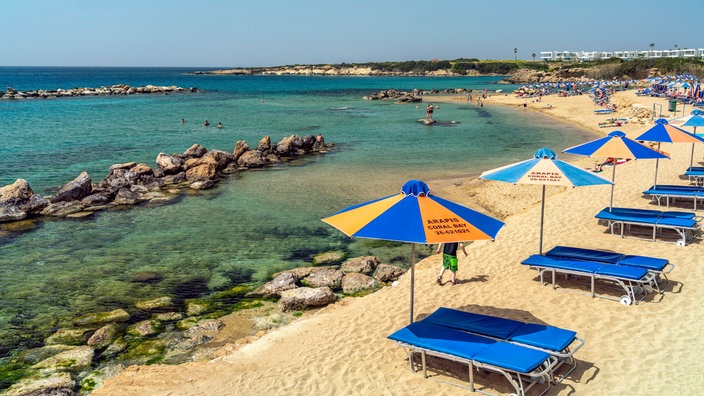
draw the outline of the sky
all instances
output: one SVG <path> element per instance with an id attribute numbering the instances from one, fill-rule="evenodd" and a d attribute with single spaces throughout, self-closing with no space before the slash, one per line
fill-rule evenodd
<path id="1" fill-rule="evenodd" d="M 0 66 L 143 66 L 166 67 L 260 67 L 299 64 L 328 64 L 466 58 L 531 60 L 534 52 L 538 60 L 542 51 L 564 50 L 581 51 L 649 50 L 652 42 L 656 49 L 704 48 L 704 36 L 686 20 L 704 15 L 704 0 L 679 0 L 673 3 L 659 0 L 294 0 L 0 0 Z"/>

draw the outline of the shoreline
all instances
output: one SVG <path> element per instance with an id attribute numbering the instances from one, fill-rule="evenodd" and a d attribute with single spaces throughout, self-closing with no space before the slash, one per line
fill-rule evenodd
<path id="1" fill-rule="evenodd" d="M 607 201 L 607 187 L 550 188 L 546 200 L 545 247 L 558 244 L 597 248 L 667 258 L 678 265 L 671 277 L 673 284 L 664 295 L 653 296 L 636 306 L 623 306 L 614 302 L 564 290 L 540 287 L 535 272 L 517 263 L 537 249 L 537 222 L 540 198 L 538 186 L 518 186 L 488 182 L 472 177 L 431 180 L 442 192 L 437 195 L 453 199 L 445 191 L 463 197 L 471 208 L 491 210 L 505 219 L 506 225 L 495 242 L 473 242 L 468 248 L 469 258 L 460 257 L 459 286 L 435 286 L 439 258 L 436 254 L 416 263 L 416 312 L 422 318 L 440 305 L 572 329 L 587 343 L 576 355 L 579 367 L 564 383 L 553 387 L 554 394 L 616 394 L 641 390 L 690 393 L 701 387 L 704 381 L 698 376 L 702 346 L 697 340 L 698 303 L 704 295 L 695 285 L 704 278 L 695 268 L 704 258 L 699 242 L 686 247 L 612 236 L 592 217 Z M 448 378 L 434 372 L 431 380 L 410 372 L 404 353 L 385 336 L 407 324 L 409 277 L 406 273 L 395 287 L 388 287 L 365 297 L 345 299 L 259 337 L 239 343 L 227 339 L 218 359 L 172 366 L 131 366 L 92 393 L 96 395 L 181 394 L 203 395 L 236 391 L 242 394 L 298 394 L 311 392 L 322 394 L 466 394 L 463 390 L 438 382 Z M 618 128 L 599 128 L 598 123 L 605 116 L 593 114 L 594 105 L 583 95 L 589 106 L 574 97 L 558 98 L 544 97 L 542 101 L 553 105 L 543 112 L 563 121 L 567 120 L 602 135 L 619 128 L 630 136 L 649 126 L 633 122 Z M 639 194 L 652 175 L 653 165 L 647 161 L 633 161 L 619 168 L 615 198 L 620 206 L 651 207 Z M 678 173 L 689 159 L 689 145 L 671 145 L 663 149 L 673 154 L 671 161 L 661 161 L 661 183 L 682 184 Z M 630 90 L 612 96 L 628 110 L 627 102 L 662 103 L 666 99 L 636 97 Z M 523 100 L 506 95 L 496 99 L 493 94 L 484 104 L 514 106 L 521 112 Z M 503 381 L 494 377 L 480 383 L 484 389 L 506 393 Z M 593 159 L 577 158 L 572 162 L 589 169 Z M 678 376 L 661 376 L 677 369 Z M 528 105 L 526 110 L 541 111 Z"/>

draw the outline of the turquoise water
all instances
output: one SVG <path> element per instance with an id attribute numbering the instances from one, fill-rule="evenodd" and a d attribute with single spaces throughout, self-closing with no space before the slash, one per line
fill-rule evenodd
<path id="1" fill-rule="evenodd" d="M 41 219 L 34 230 L 22 233 L 7 233 L 7 225 L 0 225 L 0 355 L 43 343 L 42 339 L 80 314 L 123 308 L 131 311 L 136 301 L 169 295 L 180 298 L 207 296 L 241 283 L 259 283 L 274 271 L 309 264 L 313 254 L 341 248 L 351 256 L 373 254 L 388 262 L 407 266 L 410 253 L 409 246 L 350 240 L 319 219 L 349 205 L 397 192 L 406 180 L 467 176 L 530 156 L 538 147 L 547 146 L 557 151 L 585 140 L 583 132 L 516 109 L 464 104 L 441 104 L 434 117 L 439 120 L 459 122 L 451 126 L 427 127 L 414 121 L 424 116 L 423 105 L 396 105 L 391 102 L 365 101 L 360 97 L 391 87 L 399 90 L 461 88 L 511 91 L 515 87 L 495 84 L 496 77 L 451 78 L 293 77 L 195 76 L 182 69 L 0 68 L 0 87 L 10 86 L 18 90 L 90 87 L 115 84 L 196 86 L 201 92 L 184 94 L 0 101 L 0 186 L 24 177 L 36 192 L 47 196 L 85 169 L 96 183 L 106 176 L 109 165 L 131 161 L 145 162 L 153 167 L 158 152 L 180 153 L 196 142 L 208 148 L 232 151 L 237 140 L 245 140 L 253 147 L 266 134 L 275 142 L 290 134 L 321 134 L 337 147 L 333 153 L 310 157 L 274 167 L 232 175 L 212 189 L 184 196 L 176 202 L 165 206 L 142 205 L 128 210 L 100 212 L 92 218 L 76 220 Z M 160 280 L 147 284 L 131 282 L 135 274 L 145 271 L 156 272 Z M 224 130 L 200 126 L 204 119 L 225 124 Z"/>

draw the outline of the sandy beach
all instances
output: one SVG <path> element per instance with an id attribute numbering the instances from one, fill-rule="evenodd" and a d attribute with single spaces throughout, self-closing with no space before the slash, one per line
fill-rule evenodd
<path id="1" fill-rule="evenodd" d="M 671 284 L 663 295 L 652 294 L 638 305 L 624 306 L 615 301 L 584 295 L 585 286 L 559 281 L 563 288 L 542 287 L 535 271 L 519 263 L 538 250 L 540 207 L 540 187 L 468 179 L 457 181 L 427 181 L 433 193 L 501 218 L 506 224 L 494 242 L 475 242 L 467 247 L 468 256 L 459 255 L 458 286 L 435 284 L 441 260 L 439 255 L 433 255 L 415 265 L 415 313 L 418 320 L 442 306 L 561 327 L 576 331 L 587 343 L 576 353 L 577 369 L 562 383 L 551 388 L 549 394 L 619 395 L 633 393 L 695 394 L 704 384 L 700 373 L 704 366 L 700 303 L 704 298 L 704 291 L 698 287 L 704 280 L 704 250 L 699 240 L 680 248 L 673 242 L 656 242 L 613 236 L 593 216 L 608 204 L 610 187 L 548 188 L 545 209 L 544 251 L 560 244 L 667 258 L 677 266 L 669 276 Z M 405 352 L 386 336 L 408 324 L 410 273 L 405 274 L 395 287 L 387 287 L 365 297 L 347 298 L 314 313 L 308 313 L 291 324 L 244 342 L 232 338 L 214 360 L 175 365 L 131 366 L 91 394 L 98 395 L 410 395 L 464 395 L 470 392 L 446 382 L 468 386 L 466 367 L 434 361 L 428 379 L 410 371 Z M 653 124 L 631 121 L 617 128 L 600 128 L 598 124 L 608 117 L 632 117 L 636 108 L 668 110 L 666 99 L 636 96 L 634 91 L 624 91 L 611 97 L 619 111 L 610 115 L 597 115 L 588 95 L 566 97 L 544 96 L 541 102 L 519 98 L 512 94 L 495 94 L 483 100 L 485 106 L 513 106 L 518 111 L 539 112 L 602 135 L 617 129 L 633 138 Z M 658 208 L 641 193 L 653 183 L 655 161 L 639 160 L 617 166 L 614 206 L 641 208 Z M 663 144 L 661 149 L 671 154 L 672 159 L 660 161 L 658 184 L 688 184 L 678 176 L 689 166 L 691 144 Z M 504 394 L 514 392 L 502 376 L 479 374 L 475 376 L 476 386 L 490 392 Z M 425 102 L 464 101 L 462 97 L 424 97 Z M 596 159 L 578 158 L 572 162 L 585 168 L 592 168 Z M 702 161 L 704 144 L 695 151 L 695 163 Z M 550 147 L 559 154 L 566 147 Z M 610 178 L 610 169 L 602 175 Z"/>

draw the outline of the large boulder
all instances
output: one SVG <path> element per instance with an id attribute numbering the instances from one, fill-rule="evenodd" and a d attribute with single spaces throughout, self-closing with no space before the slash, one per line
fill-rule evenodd
<path id="1" fill-rule="evenodd" d="M 340 270 L 329 268 L 319 268 L 312 271 L 308 276 L 301 280 L 301 283 L 305 286 L 316 288 L 325 286 L 335 290 L 340 289 L 342 280 L 344 273 Z"/>
<path id="2" fill-rule="evenodd" d="M 190 182 L 212 180 L 217 177 L 217 163 L 208 161 L 188 169 L 186 172 L 186 179 Z"/>
<path id="3" fill-rule="evenodd" d="M 163 153 L 159 153 L 156 159 L 157 166 L 163 170 L 166 175 L 180 173 L 183 162 L 181 158 L 175 155 L 170 155 Z"/>
<path id="4" fill-rule="evenodd" d="M 277 145 L 276 150 L 280 155 L 285 156 L 294 156 L 300 154 L 299 150 L 303 147 L 303 140 L 300 136 L 296 135 L 292 135 L 282 139 Z"/>
<path id="5" fill-rule="evenodd" d="M 344 262 L 340 269 L 346 273 L 358 273 L 371 274 L 374 270 L 380 263 L 380 261 L 377 257 L 373 256 L 363 256 L 349 259 Z"/>
<path id="6" fill-rule="evenodd" d="M 81 172 L 81 174 L 71 181 L 63 185 L 59 190 L 51 199 L 51 203 L 71 201 L 74 201 L 82 199 L 90 194 L 93 189 L 90 178 L 87 172 Z"/>
<path id="7" fill-rule="evenodd" d="M 391 282 L 397 280 L 405 272 L 402 268 L 395 266 L 387 264 L 379 264 L 374 272 L 373 277 L 377 280 L 381 282 Z"/>
<path id="8" fill-rule="evenodd" d="M 263 285 L 259 288 L 248 294 L 251 296 L 280 296 L 282 292 L 288 290 L 296 288 L 297 279 L 289 272 L 284 272 L 279 274 L 272 280 Z"/>
<path id="9" fill-rule="evenodd" d="M 27 214 L 31 212 L 38 212 L 44 209 L 50 203 L 40 195 L 34 193 L 26 180 L 22 179 L 18 179 L 12 184 L 0 187 L 0 222 L 13 221 L 21 220 L 27 217 Z"/>
<path id="10" fill-rule="evenodd" d="M 259 142 L 256 150 L 261 152 L 265 152 L 271 149 L 271 140 L 269 135 L 267 135 L 262 138 Z"/>
<path id="11" fill-rule="evenodd" d="M 221 150 L 211 150 L 203 156 L 203 159 L 212 159 L 217 165 L 218 170 L 222 170 L 226 168 L 230 163 L 234 161 L 234 155 L 228 152 Z"/>
<path id="12" fill-rule="evenodd" d="M 75 383 L 70 374 L 71 373 L 61 372 L 59 373 L 53 373 L 47 376 L 38 379 L 33 377 L 27 377 L 14 384 L 2 394 L 6 396 L 41 396 L 45 395 L 50 396 L 69 396 L 74 394 Z"/>
<path id="13" fill-rule="evenodd" d="M 265 158 L 262 156 L 261 152 L 255 150 L 247 151 L 240 156 L 237 162 L 239 166 L 249 168 L 255 168 L 265 166 L 266 162 Z"/>
<path id="14" fill-rule="evenodd" d="M 240 140 L 236 142 L 236 143 L 233 154 L 234 154 L 234 161 L 237 161 L 241 156 L 243 154 L 248 151 L 249 151 L 249 147 L 245 140 Z"/>
<path id="15" fill-rule="evenodd" d="M 141 193 L 135 192 L 128 188 L 120 188 L 114 198 L 114 203 L 118 205 L 134 205 L 141 202 L 145 201 L 147 199 Z"/>
<path id="16" fill-rule="evenodd" d="M 286 290 L 281 293 L 281 297 L 279 304 L 282 311 L 299 310 L 323 306 L 327 305 L 336 301 L 337 297 L 329 287 L 311 288 L 303 287 L 294 289 Z"/>
<path id="17" fill-rule="evenodd" d="M 50 204 L 44 208 L 41 212 L 42 215 L 48 216 L 61 217 L 65 217 L 69 215 L 83 211 L 85 209 L 85 205 L 80 201 L 61 201 L 54 203 Z"/>
<path id="18" fill-rule="evenodd" d="M 79 346 L 69 350 L 59 353 L 36 364 L 32 367 L 37 369 L 41 369 L 49 371 L 61 371 L 78 372 L 90 367 L 94 356 L 94 349 L 89 346 Z"/>
<path id="19" fill-rule="evenodd" d="M 204 147 L 198 144 L 194 144 L 181 155 L 185 159 L 194 158 L 198 158 L 202 157 L 207 153 L 207 149 Z"/>
<path id="20" fill-rule="evenodd" d="M 153 169 L 144 163 L 140 163 L 129 169 L 131 182 L 134 184 L 146 185 L 152 183 L 154 180 L 154 173 Z"/>
<path id="21" fill-rule="evenodd" d="M 346 294 L 350 294 L 365 290 L 371 290 L 377 287 L 376 281 L 371 277 L 367 275 L 360 273 L 348 273 L 343 277 L 342 282 L 342 291 Z"/>

